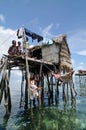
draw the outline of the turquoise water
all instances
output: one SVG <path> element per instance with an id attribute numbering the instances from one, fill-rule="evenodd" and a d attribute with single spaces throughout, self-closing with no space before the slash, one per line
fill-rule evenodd
<path id="1" fill-rule="evenodd" d="M 57 105 L 54 100 L 53 103 L 49 105 L 48 104 L 47 100 L 46 98 L 43 106 L 42 106 L 40 111 L 39 111 L 37 106 L 36 106 L 31 109 L 28 108 L 26 111 L 22 108 L 19 108 L 20 104 L 20 81 L 14 82 L 12 83 L 11 88 L 11 93 L 12 107 L 11 114 L 8 116 L 5 115 L 4 101 L 0 106 L 0 130 L 86 130 L 86 86 L 85 81 L 79 82 L 79 79 L 76 78 L 74 84 L 77 94 L 74 98 L 69 97 L 67 100 L 63 100 L 61 90 L 61 86 L 60 88 L 60 92 L 58 101 Z M 18 85 L 15 85 L 16 84 Z"/>

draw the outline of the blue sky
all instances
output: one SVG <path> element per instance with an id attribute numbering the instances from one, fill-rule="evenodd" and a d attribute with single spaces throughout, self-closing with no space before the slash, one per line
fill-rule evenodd
<path id="1" fill-rule="evenodd" d="M 66 33 L 67 37 L 68 44 L 70 48 L 73 65 L 73 66 L 75 70 L 82 69 L 86 69 L 86 0 L 0 0 L 0 55 L 7 52 L 7 50 L 11 43 L 12 38 L 16 38 L 15 33 L 16 35 L 16 30 L 22 26 L 23 25 L 30 30 L 41 35 L 45 38 L 49 38 L 50 39 L 56 36 L 62 35 Z"/>

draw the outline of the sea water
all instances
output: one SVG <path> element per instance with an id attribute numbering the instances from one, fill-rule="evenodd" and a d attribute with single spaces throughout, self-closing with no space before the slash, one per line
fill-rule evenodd
<path id="1" fill-rule="evenodd" d="M 72 98 L 69 96 L 65 102 L 62 97 L 62 89 L 61 87 L 59 88 L 60 90 L 58 101 L 58 103 L 57 104 L 54 100 L 52 104 L 48 104 L 47 99 L 48 98 L 45 98 L 44 105 L 42 105 L 40 111 L 39 110 L 37 106 L 33 107 L 34 108 L 29 108 L 26 110 L 25 111 L 23 107 L 20 108 L 20 101 L 21 93 L 20 95 L 21 87 L 21 81 L 15 79 L 14 81 L 12 78 L 10 86 L 12 107 L 10 115 L 6 115 L 5 113 L 4 100 L 2 102 L 0 106 L 0 130 L 86 130 L 86 84 L 85 80 L 79 81 L 79 78 L 75 78 L 74 82 L 74 86 L 77 92 L 77 94 L 76 96 Z M 47 90 L 46 88 L 45 92 Z"/>

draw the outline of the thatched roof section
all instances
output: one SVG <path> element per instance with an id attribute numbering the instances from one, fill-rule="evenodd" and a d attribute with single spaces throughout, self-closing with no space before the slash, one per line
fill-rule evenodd
<path id="1" fill-rule="evenodd" d="M 63 35 L 61 35 L 53 38 L 52 41 L 55 43 L 62 44 L 64 41 L 67 46 L 69 54 L 70 54 L 70 50 L 68 46 L 67 39 L 67 35 L 65 34 Z"/>
<path id="2" fill-rule="evenodd" d="M 63 40 L 66 39 L 67 36 L 65 35 L 61 35 L 53 38 L 51 39 L 56 43 L 62 43 Z"/>

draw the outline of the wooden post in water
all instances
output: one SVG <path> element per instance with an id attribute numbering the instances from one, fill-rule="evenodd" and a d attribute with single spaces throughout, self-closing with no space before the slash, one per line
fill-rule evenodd
<path id="1" fill-rule="evenodd" d="M 48 74 L 47 75 L 47 81 L 48 85 L 47 83 L 48 87 L 48 102 L 50 106 L 50 101 L 51 93 L 50 84 Z"/>
<path id="2" fill-rule="evenodd" d="M 72 79 L 69 81 L 69 85 L 70 85 L 71 96 L 73 97 L 75 92 L 75 95 L 77 95 L 77 93 L 74 87 L 74 84 Z M 74 92 L 74 93 L 73 92 Z"/>
<path id="3" fill-rule="evenodd" d="M 40 68 L 39 79 L 39 85 L 38 86 L 43 88 L 39 91 L 39 95 L 42 97 L 39 97 L 38 101 L 39 107 L 40 110 L 41 100 L 43 105 L 44 93 L 44 79 L 43 75 L 42 70 L 43 65 L 41 64 Z M 40 92 L 41 92 L 41 93 L 40 94 Z"/>
<path id="4" fill-rule="evenodd" d="M 25 107 L 23 108 L 27 109 L 28 107 L 28 87 L 29 89 L 29 93 L 30 93 L 30 75 L 28 61 L 28 54 L 27 49 L 27 45 L 26 41 L 27 43 L 26 39 L 25 30 L 23 27 L 24 34 L 24 38 L 25 50 L 25 59 L 26 67 L 25 72 L 26 70 L 25 75 L 26 80 L 25 93 Z M 30 95 L 30 94 L 29 94 L 29 95 Z"/>
<path id="5" fill-rule="evenodd" d="M 9 112 L 11 112 L 11 101 L 10 88 L 9 84 L 10 78 L 10 68 L 8 71 L 8 94 L 9 100 L 8 101 L 9 103 L 8 104 Z"/>
<path id="6" fill-rule="evenodd" d="M 10 90 L 9 85 L 10 73 L 10 69 L 8 72 L 8 75 L 5 71 L 5 79 L 4 80 L 5 84 L 5 88 L 4 92 L 5 102 L 6 114 L 9 114 L 11 111 L 11 101 Z"/>
<path id="7" fill-rule="evenodd" d="M 50 81 L 51 88 L 51 92 L 52 104 L 53 102 L 53 76 L 51 76 Z"/>
<path id="8" fill-rule="evenodd" d="M 69 98 L 68 92 L 70 91 L 68 91 L 69 85 L 68 87 L 69 84 L 67 82 L 67 98 Z"/>
<path id="9" fill-rule="evenodd" d="M 24 96 L 23 90 L 24 88 L 24 80 L 25 76 L 23 68 L 22 70 L 22 75 L 21 88 L 21 93 L 20 104 L 20 108 L 23 107 L 23 102 L 24 98 L 23 100 Z"/>
<path id="10" fill-rule="evenodd" d="M 72 87 L 73 91 L 75 94 L 76 96 L 77 94 L 77 93 L 75 89 L 73 79 L 72 79 L 71 83 L 72 81 Z"/>
<path id="11" fill-rule="evenodd" d="M 59 88 L 59 81 L 56 81 L 56 105 L 58 102 L 59 91 L 58 86 Z"/>
<path id="12" fill-rule="evenodd" d="M 66 83 L 63 83 L 62 88 L 63 86 L 63 100 L 66 101 L 66 99 L 65 88 Z"/>
<path id="13" fill-rule="evenodd" d="M 30 74 L 29 74 L 29 65 L 28 65 L 28 60 L 26 55 L 26 72 L 25 72 L 25 78 L 26 78 L 26 86 L 25 86 L 25 109 L 27 109 L 28 108 L 28 88 L 30 88 Z M 29 93 L 30 93 L 30 89 L 29 89 Z M 29 95 L 30 95 L 30 94 Z"/>
<path id="14" fill-rule="evenodd" d="M 41 99 L 43 105 L 44 95 L 44 75 L 42 74 L 40 87 L 42 87 L 41 92 Z"/>

